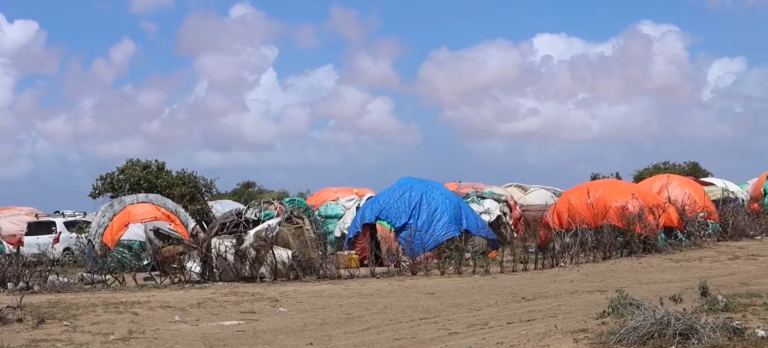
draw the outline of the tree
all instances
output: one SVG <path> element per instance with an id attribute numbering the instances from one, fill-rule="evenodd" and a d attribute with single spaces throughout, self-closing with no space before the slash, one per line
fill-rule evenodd
<path id="1" fill-rule="evenodd" d="M 306 200 L 312 194 L 310 190 L 307 189 L 307 190 L 300 191 L 295 194 L 296 197 L 299 197 Z"/>
<path id="2" fill-rule="evenodd" d="M 590 181 L 592 181 L 604 179 L 613 179 L 622 180 L 622 178 L 619 172 L 615 172 L 608 175 L 605 175 L 601 173 L 593 172 L 590 176 Z"/>
<path id="3" fill-rule="evenodd" d="M 663 174 L 675 174 L 683 176 L 689 176 L 697 178 L 712 177 L 713 173 L 704 168 L 697 161 L 686 161 L 681 163 L 669 161 L 664 161 L 649 165 L 643 168 L 638 170 L 633 173 L 633 182 L 638 183 L 643 180 L 656 175 Z"/>
<path id="4" fill-rule="evenodd" d="M 218 194 L 215 198 L 220 199 L 227 199 L 238 202 L 242 204 L 247 204 L 254 201 L 267 200 L 282 200 L 292 195 L 288 190 L 282 189 L 274 190 L 268 189 L 254 181 L 250 180 L 246 180 L 238 183 L 232 190 Z M 309 190 L 297 192 L 295 196 L 307 199 L 310 194 Z"/>
<path id="5" fill-rule="evenodd" d="M 99 176 L 93 184 L 89 197 L 94 200 L 104 197 L 111 199 L 132 194 L 145 193 L 159 194 L 179 204 L 200 224 L 208 224 L 212 222 L 207 202 L 217 194 L 216 179 L 207 178 L 194 171 L 183 169 L 174 171 L 168 168 L 164 161 L 152 160 L 128 159 L 125 163 L 114 170 Z"/>

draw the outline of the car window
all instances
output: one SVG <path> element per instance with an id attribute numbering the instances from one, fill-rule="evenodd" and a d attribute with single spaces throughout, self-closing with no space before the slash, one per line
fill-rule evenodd
<path id="1" fill-rule="evenodd" d="M 54 221 L 36 221 L 27 223 L 27 228 L 24 236 L 38 236 L 51 235 L 57 233 L 56 224 Z"/>
<path id="2" fill-rule="evenodd" d="M 67 231 L 78 234 L 87 234 L 91 224 L 91 221 L 85 220 L 68 220 L 63 222 L 64 225 Z"/>

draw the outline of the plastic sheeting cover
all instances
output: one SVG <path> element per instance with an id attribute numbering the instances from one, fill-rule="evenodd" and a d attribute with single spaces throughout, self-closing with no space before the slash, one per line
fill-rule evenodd
<path id="1" fill-rule="evenodd" d="M 149 203 L 163 208 L 177 217 L 182 224 L 188 231 L 192 231 L 196 223 L 182 207 L 176 203 L 165 197 L 157 194 L 136 194 L 117 198 L 102 206 L 99 210 L 89 230 L 89 239 L 95 242 L 101 241 L 105 230 L 110 226 L 112 219 L 127 207 L 131 205 L 143 203 Z"/>
<path id="2" fill-rule="evenodd" d="M 367 194 L 361 199 L 354 197 L 350 197 L 344 200 L 340 203 L 346 210 L 344 215 L 337 225 L 334 231 L 334 235 L 337 239 L 347 234 L 350 226 L 354 218 L 357 214 L 358 209 L 370 199 L 375 196 L 372 194 Z"/>
<path id="3" fill-rule="evenodd" d="M 726 189 L 734 193 L 736 197 L 745 201 L 749 200 L 749 195 L 747 191 L 745 191 L 738 185 L 730 181 L 723 179 L 711 177 L 706 178 L 702 178 L 699 180 L 711 183 L 718 187 Z"/>
<path id="4" fill-rule="evenodd" d="M 41 211 L 34 208 L 24 207 L 5 207 L 0 209 L 0 237 L 7 242 L 14 244 L 18 242 L 25 231 L 27 222 L 35 219 L 35 214 L 44 214 Z"/>
<path id="5" fill-rule="evenodd" d="M 213 201 L 209 201 L 208 204 L 214 215 L 217 218 L 229 211 L 235 209 L 241 209 L 246 207 L 242 204 L 231 200 L 215 200 Z"/>
<path id="6" fill-rule="evenodd" d="M 497 242 L 496 236 L 472 208 L 458 196 L 447 189 L 443 184 L 429 180 L 410 177 L 405 177 L 372 198 L 360 208 L 350 226 L 345 242 L 345 247 L 350 248 L 353 239 L 362 231 L 364 224 L 372 224 L 379 220 L 384 220 L 394 227 L 398 241 L 408 256 L 415 257 L 432 250 L 447 240 L 460 236 L 463 231 Z"/>

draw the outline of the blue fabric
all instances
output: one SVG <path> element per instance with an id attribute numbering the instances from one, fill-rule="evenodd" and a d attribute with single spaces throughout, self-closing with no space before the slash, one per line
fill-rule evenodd
<path id="1" fill-rule="evenodd" d="M 410 177 L 405 177 L 367 201 L 359 210 L 351 224 L 344 244 L 347 249 L 351 246 L 351 242 L 362 230 L 363 225 L 376 223 L 379 219 L 385 221 L 391 225 L 405 254 L 412 258 L 432 250 L 449 239 L 460 236 L 463 231 L 488 239 L 492 248 L 498 248 L 497 238 L 485 222 L 466 202 L 446 188 L 443 184 L 429 180 Z"/>

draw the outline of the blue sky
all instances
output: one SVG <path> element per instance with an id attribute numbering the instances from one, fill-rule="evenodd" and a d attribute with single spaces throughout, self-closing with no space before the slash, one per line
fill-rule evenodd
<path id="1" fill-rule="evenodd" d="M 758 36 L 768 30 L 768 7 L 762 1 L 714 5 L 705 1 L 480 1 L 251 1 L 247 8 L 235 1 L 184 0 L 140 0 L 146 7 L 131 7 L 131 1 L 82 1 L 0 0 L 0 11 L 10 23 L 24 18 L 40 25 L 19 45 L 0 52 L 10 62 L 0 80 L 11 81 L 10 102 L 4 105 L 0 86 L 0 113 L 17 127 L 3 122 L 6 153 L 0 153 L 7 167 L 0 175 L 0 205 L 33 206 L 43 210 L 98 208 L 86 195 L 95 176 L 120 164 L 126 157 L 159 158 L 218 178 L 221 190 L 247 178 L 277 188 L 316 190 L 326 186 L 366 186 L 378 191 L 406 174 L 442 181 L 459 180 L 498 184 L 522 182 L 567 188 L 586 179 L 591 171 L 629 173 L 658 160 L 698 160 L 720 177 L 742 183 L 767 169 L 752 158 L 761 158 L 762 132 L 768 129 L 764 119 L 768 57 Z M 277 73 L 277 87 L 264 80 L 271 70 Z M 248 14 L 240 17 L 227 15 L 234 5 Z M 263 77 L 255 82 L 239 76 L 246 73 Z M 249 105 L 244 95 L 257 95 L 258 103 Z M 0 41 L 22 32 L 5 30 Z M 263 52 L 264 47 L 275 47 L 277 58 Z"/>

